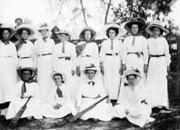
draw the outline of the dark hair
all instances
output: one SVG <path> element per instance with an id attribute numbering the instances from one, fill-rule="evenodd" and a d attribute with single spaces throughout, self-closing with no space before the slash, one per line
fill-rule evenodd
<path id="1" fill-rule="evenodd" d="M 129 74 L 131 75 L 127 75 L 126 77 L 128 80 L 129 76 L 135 76 L 133 77 L 137 78 L 137 75 L 133 74 Z"/>
<path id="2" fill-rule="evenodd" d="M 21 18 L 17 18 L 16 17 L 15 22 L 18 20 L 22 20 L 20 21 L 23 22 L 23 19 Z"/>
<path id="3" fill-rule="evenodd" d="M 91 71 L 89 69 L 87 70 L 85 70 L 85 74 L 87 74 L 88 71 Z M 96 70 L 91 70 L 94 71 L 96 74 L 97 70 Z"/>
<path id="4" fill-rule="evenodd" d="M 58 73 L 53 75 L 53 80 L 55 77 L 56 76 L 60 76 L 62 80 L 62 83 L 66 82 L 63 80 L 63 78 L 62 74 Z"/>
<path id="5" fill-rule="evenodd" d="M 119 31 L 119 29 L 114 27 L 111 27 L 107 29 L 106 34 L 108 37 L 109 39 L 109 32 L 110 30 L 114 30 L 116 34 L 116 37 L 118 35 Z"/>
<path id="6" fill-rule="evenodd" d="M 23 28 L 21 29 L 20 29 L 18 33 L 21 35 L 22 33 L 22 31 L 26 30 L 28 33 L 29 36 L 31 33 L 29 29 Z"/>

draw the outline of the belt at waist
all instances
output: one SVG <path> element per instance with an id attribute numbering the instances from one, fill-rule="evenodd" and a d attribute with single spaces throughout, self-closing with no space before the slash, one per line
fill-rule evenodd
<path id="1" fill-rule="evenodd" d="M 141 57 L 142 54 L 143 56 L 143 52 L 127 52 L 127 55 L 132 54 L 138 55 L 137 56 L 137 57 Z"/>
<path id="2" fill-rule="evenodd" d="M 111 56 L 117 56 L 119 54 L 117 53 L 107 53 L 104 55 Z"/>
<path id="3" fill-rule="evenodd" d="M 82 98 L 87 98 L 92 99 L 96 99 L 100 97 L 100 95 L 99 95 L 96 97 L 89 97 L 82 95 Z"/>
<path id="4" fill-rule="evenodd" d="M 70 60 L 71 60 L 71 57 L 59 57 L 59 59 Z"/>
<path id="5" fill-rule="evenodd" d="M 19 57 L 18 55 L 18 58 L 23 59 L 32 58 L 30 56 L 28 57 Z"/>
<path id="6" fill-rule="evenodd" d="M 1 57 L 7 58 L 11 58 L 13 56 L 0 56 Z"/>
<path id="7" fill-rule="evenodd" d="M 38 55 L 39 56 L 43 56 L 52 55 L 52 53 L 47 53 Z"/>
<path id="8" fill-rule="evenodd" d="M 156 58 L 161 57 L 165 56 L 165 54 L 160 54 L 162 55 L 149 55 L 149 57 L 158 57 Z"/>
<path id="9" fill-rule="evenodd" d="M 80 57 L 93 57 L 90 55 L 83 55 Z"/>

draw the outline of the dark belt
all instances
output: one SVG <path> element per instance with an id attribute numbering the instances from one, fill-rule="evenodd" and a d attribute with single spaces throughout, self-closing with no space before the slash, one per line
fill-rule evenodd
<path id="1" fill-rule="evenodd" d="M 143 54 L 143 52 L 127 52 L 127 55 L 132 54 L 134 54 L 138 56 L 136 57 L 141 57 Z"/>
<path id="2" fill-rule="evenodd" d="M 113 53 L 115 54 L 111 53 L 106 53 L 107 56 L 117 56 L 119 54 L 117 53 Z"/>
<path id="3" fill-rule="evenodd" d="M 28 57 L 19 57 L 18 55 L 18 58 L 23 59 L 32 58 L 30 56 Z"/>
<path id="4" fill-rule="evenodd" d="M 149 57 L 158 57 L 156 58 L 161 57 L 165 56 L 165 54 L 160 54 L 162 55 L 149 55 Z"/>
<path id="5" fill-rule="evenodd" d="M 91 55 L 83 55 L 80 57 L 91 57 Z"/>
<path id="6" fill-rule="evenodd" d="M 43 56 L 52 55 L 52 53 L 47 53 L 43 54 L 39 55 L 39 56 Z"/>
<path id="7" fill-rule="evenodd" d="M 82 95 L 82 98 L 85 98 L 96 99 L 100 97 L 100 95 L 99 95 L 96 97 L 89 97 Z"/>
<path id="8" fill-rule="evenodd" d="M 59 59 L 64 59 L 69 61 L 70 59 L 71 61 L 71 57 L 59 57 Z"/>

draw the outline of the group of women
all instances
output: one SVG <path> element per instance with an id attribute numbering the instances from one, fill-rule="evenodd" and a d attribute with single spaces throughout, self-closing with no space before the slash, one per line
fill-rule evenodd
<path id="1" fill-rule="evenodd" d="M 79 118 L 86 120 L 91 118 L 108 121 L 115 117 L 122 118 L 126 117 L 131 122 L 141 127 L 155 119 L 150 117 L 152 108 L 169 110 L 168 100 L 167 81 L 166 77 L 169 70 L 170 58 L 168 43 L 163 36 L 169 32 L 163 27 L 161 22 L 157 20 L 152 21 L 146 28 L 145 23 L 141 18 L 132 18 L 125 24 L 125 28 L 129 34 L 123 41 L 118 39 L 119 30 L 119 26 L 115 24 L 108 25 L 106 32 L 107 39 L 101 43 L 100 52 L 98 45 L 94 42 L 96 33 L 92 28 L 87 27 L 82 30 L 79 36 L 81 40 L 77 45 L 70 43 L 70 33 L 66 30 L 59 29 L 55 32 L 61 43 L 56 44 L 49 36 L 50 29 L 46 23 L 41 25 L 38 30 L 41 35 L 33 44 L 28 38 L 34 34 L 33 28 L 27 24 L 22 24 L 16 28 L 14 34 L 18 39 L 17 43 L 12 43 L 10 39 L 13 29 L 5 24 L 2 24 L 0 31 L 2 38 L 0 42 L 0 104 L 10 103 L 7 109 L 2 109 L 0 114 L 5 115 L 6 119 L 12 119 L 23 105 L 29 96 L 33 97 L 27 106 L 27 108 L 22 117 L 32 117 L 39 119 L 44 117 L 51 118 L 61 118 L 69 114 L 74 115 L 92 105 L 100 99 L 108 95 L 107 101 L 102 101 L 93 108 L 85 113 Z M 148 40 L 141 34 L 144 29 L 151 36 Z M 37 74 L 37 84 L 33 79 Z"/>

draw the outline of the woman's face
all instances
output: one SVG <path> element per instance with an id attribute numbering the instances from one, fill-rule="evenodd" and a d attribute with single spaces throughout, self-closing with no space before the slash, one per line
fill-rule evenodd
<path id="1" fill-rule="evenodd" d="M 61 86 L 63 81 L 61 76 L 59 75 L 55 75 L 54 77 L 54 81 L 57 86 Z"/>
<path id="2" fill-rule="evenodd" d="M 138 25 L 136 24 L 132 24 L 131 29 L 132 34 L 135 35 L 138 33 L 139 29 Z"/>
<path id="3" fill-rule="evenodd" d="M 89 80 L 92 80 L 94 77 L 96 73 L 94 70 L 88 70 L 86 73 L 87 76 Z"/>
<path id="4" fill-rule="evenodd" d="M 31 76 L 31 72 L 29 70 L 25 70 L 24 69 L 23 73 L 22 77 L 23 75 L 23 80 L 26 81 L 28 81 L 29 80 Z"/>
<path id="5" fill-rule="evenodd" d="M 46 29 L 44 29 L 40 31 L 42 37 L 45 38 L 43 37 L 48 37 L 48 30 Z"/>
<path id="6" fill-rule="evenodd" d="M 2 35 L 5 40 L 9 39 L 10 34 L 8 30 L 4 30 Z"/>
<path id="7" fill-rule="evenodd" d="M 68 40 L 68 36 L 66 34 L 62 33 L 63 34 L 59 34 L 59 39 L 60 37 L 61 42 L 64 42 Z"/>
<path id="8" fill-rule="evenodd" d="M 154 27 L 153 30 L 153 37 L 159 37 L 161 33 L 160 30 L 160 28 Z"/>
<path id="9" fill-rule="evenodd" d="M 29 34 L 27 30 L 22 30 L 21 34 L 21 38 L 24 40 L 27 40 L 29 36 Z"/>
<path id="10" fill-rule="evenodd" d="M 116 32 L 112 29 L 110 29 L 108 33 L 110 39 L 113 39 L 111 40 L 115 39 L 116 35 Z"/>
<path id="11" fill-rule="evenodd" d="M 85 31 L 84 33 L 84 37 L 86 41 L 90 41 L 92 36 L 91 32 L 89 31 Z"/>
<path id="12" fill-rule="evenodd" d="M 134 75 L 130 75 L 128 76 L 127 77 L 127 81 L 130 86 L 135 86 L 135 85 L 137 82 L 137 77 Z"/>

